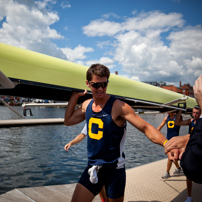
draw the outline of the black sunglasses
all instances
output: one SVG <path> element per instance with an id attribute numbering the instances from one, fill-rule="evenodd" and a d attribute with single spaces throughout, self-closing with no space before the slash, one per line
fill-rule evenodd
<path id="1" fill-rule="evenodd" d="M 99 89 L 100 87 L 105 88 L 107 87 L 109 81 L 105 82 L 93 82 L 89 81 L 89 82 L 93 88 Z"/>

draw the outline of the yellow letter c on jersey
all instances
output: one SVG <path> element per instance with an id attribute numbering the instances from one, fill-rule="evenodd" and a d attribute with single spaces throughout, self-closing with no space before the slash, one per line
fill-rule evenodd
<path id="1" fill-rule="evenodd" d="M 194 128 L 195 127 L 191 127 L 190 133 L 192 133 L 192 132 Z"/>
<path id="2" fill-rule="evenodd" d="M 167 126 L 168 124 L 168 128 L 174 128 L 175 124 L 174 125 L 174 121 L 168 121 Z"/>
<path id="3" fill-rule="evenodd" d="M 97 124 L 99 129 L 104 129 L 103 128 L 103 124 L 104 125 L 102 120 L 98 118 L 90 118 L 88 126 L 89 137 L 93 139 L 100 140 L 103 136 L 103 131 L 99 131 L 98 129 L 98 133 L 97 134 L 93 133 L 92 132 L 92 124 Z"/>

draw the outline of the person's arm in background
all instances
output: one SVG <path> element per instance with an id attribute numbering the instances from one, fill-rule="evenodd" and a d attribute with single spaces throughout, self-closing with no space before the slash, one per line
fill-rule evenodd
<path id="1" fill-rule="evenodd" d="M 166 123 L 167 117 L 168 116 L 166 116 L 158 127 L 158 128 L 156 129 L 160 131 Z"/>
<path id="2" fill-rule="evenodd" d="M 191 120 L 192 119 L 182 120 L 182 114 L 181 116 L 182 112 L 183 111 L 179 110 L 176 117 L 175 121 L 175 125 L 181 126 L 185 126 L 190 124 Z"/>
<path id="3" fill-rule="evenodd" d="M 64 149 L 67 151 L 69 151 L 70 147 L 83 141 L 87 134 L 87 130 L 86 123 L 81 133 L 78 135 L 71 141 L 65 145 Z"/>
<path id="4" fill-rule="evenodd" d="M 82 133 L 81 133 L 76 137 L 74 138 L 76 139 L 74 139 L 65 145 L 64 149 L 67 151 L 69 151 L 70 147 L 83 141 L 86 136 L 87 135 L 85 135 Z"/>

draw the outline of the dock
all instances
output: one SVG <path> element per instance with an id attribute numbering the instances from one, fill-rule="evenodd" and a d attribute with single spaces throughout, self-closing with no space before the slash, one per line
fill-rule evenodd
<path id="1" fill-rule="evenodd" d="M 175 168 L 173 163 L 170 173 L 171 177 L 167 179 L 162 179 L 161 177 L 164 173 L 166 169 L 167 159 L 164 159 L 159 161 L 154 162 L 144 165 L 126 170 L 126 176 L 127 176 L 124 202 L 181 202 L 185 201 L 187 197 L 186 182 L 186 178 L 182 172 L 180 175 L 173 175 Z M 76 184 L 67 184 L 65 185 L 56 185 L 39 187 L 23 188 L 18 188 L 10 191 L 4 194 L 0 195 L 0 202 L 70 202 Z M 202 202 L 202 184 L 193 183 L 192 194 L 192 198 L 194 202 Z M 96 196 L 93 202 L 101 202 L 99 196 Z"/>
<path id="2" fill-rule="evenodd" d="M 67 107 L 68 103 L 69 102 L 65 102 L 63 103 L 27 103 L 29 104 L 23 103 L 22 105 L 23 109 L 25 107 L 57 107 L 58 108 L 63 107 Z"/>
<path id="3" fill-rule="evenodd" d="M 0 128 L 5 127 L 11 127 L 24 126 L 39 125 L 56 124 L 64 124 L 64 118 L 50 118 L 46 119 L 21 119 L 5 120 L 0 120 Z"/>

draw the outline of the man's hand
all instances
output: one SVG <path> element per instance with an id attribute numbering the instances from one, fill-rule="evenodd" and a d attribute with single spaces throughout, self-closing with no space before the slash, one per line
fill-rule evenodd
<path id="1" fill-rule="evenodd" d="M 78 97 L 85 96 L 87 92 L 86 88 L 84 91 L 85 92 L 81 92 L 73 91 L 72 96 L 77 96 Z"/>
<path id="2" fill-rule="evenodd" d="M 75 109 L 77 102 L 79 97 L 84 96 L 87 92 L 86 88 L 84 92 L 78 92 L 74 91 L 71 96 L 68 103 L 65 113 L 64 124 L 67 126 L 74 125 L 83 121 L 84 119 L 85 121 L 85 112 L 84 112 L 82 107 L 81 107 L 77 109 Z"/>
<path id="3" fill-rule="evenodd" d="M 169 160 L 175 162 L 180 159 L 181 159 L 182 154 L 181 150 L 177 149 L 172 149 L 174 150 L 169 151 L 167 154 Z"/>
<path id="4" fill-rule="evenodd" d="M 187 144 L 189 140 L 190 136 L 188 133 L 187 135 L 183 136 L 179 136 L 171 138 L 165 145 L 165 152 L 168 156 L 170 160 L 173 159 L 173 160 L 177 158 L 180 159 L 181 159 L 182 155 L 184 152 Z M 174 150 L 177 149 L 178 151 L 178 152 Z"/>

